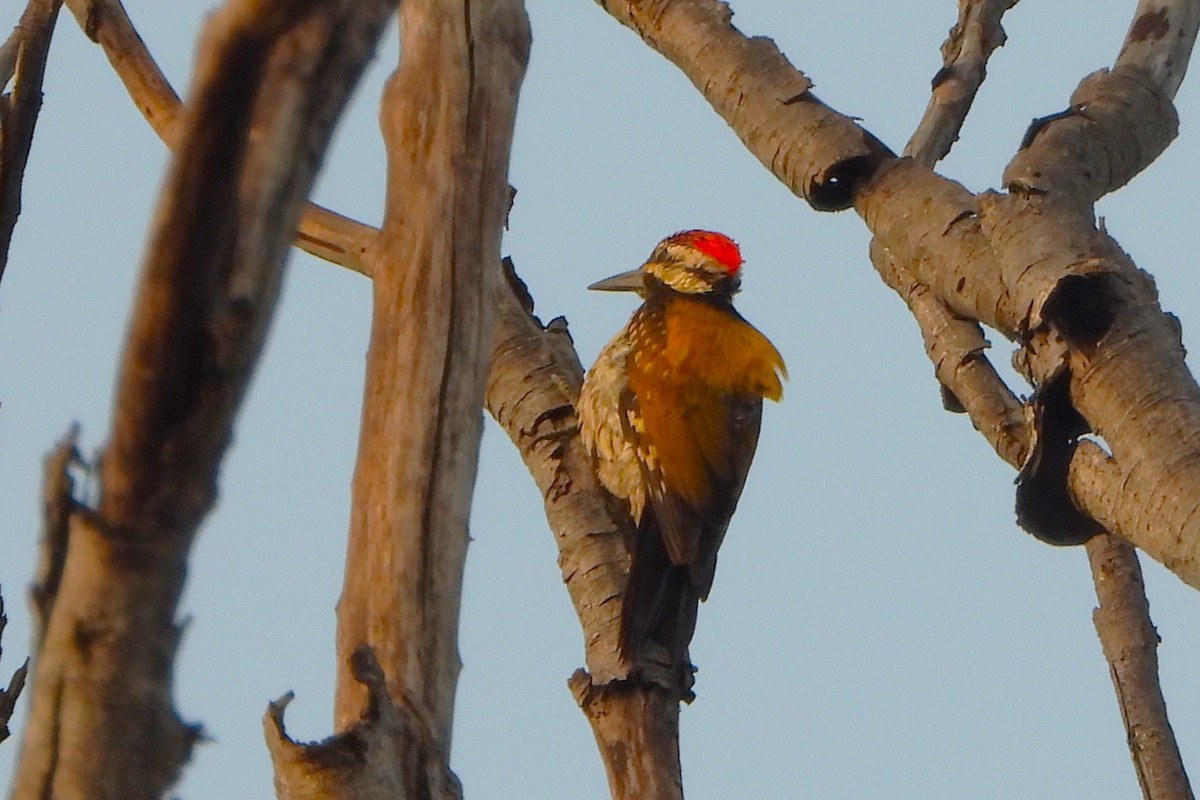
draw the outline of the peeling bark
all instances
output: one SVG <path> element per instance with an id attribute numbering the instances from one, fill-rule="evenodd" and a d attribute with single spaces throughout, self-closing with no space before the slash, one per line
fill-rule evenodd
<path id="1" fill-rule="evenodd" d="M 779 179 L 819 209 L 828 208 L 796 176 L 826 175 L 843 163 L 848 148 L 860 147 L 857 168 L 840 184 L 881 245 L 955 315 L 988 325 L 1028 347 L 1027 363 L 1036 385 L 1069 360 L 1072 377 L 1070 396 L 1091 427 L 1108 441 L 1131 489 L 1120 498 L 1103 498 L 1087 482 L 1072 480 L 1073 502 L 1095 518 L 1104 505 L 1121 533 L 1192 585 L 1200 588 L 1200 494 L 1184 489 L 1200 485 L 1200 415 L 1200 388 L 1182 363 L 1174 323 L 1161 312 L 1150 281 L 1094 223 L 1090 203 L 1144 168 L 1176 134 L 1168 87 L 1126 62 L 1086 78 L 1074 96 L 1073 111 L 1043 121 L 1014 161 L 1008 178 L 1016 194 L 975 197 L 964 188 L 909 160 L 897 160 L 850 120 L 807 95 L 806 111 L 826 121 L 820 128 L 805 128 L 804 119 L 788 119 L 789 129 L 800 128 L 808 135 L 803 146 L 775 133 L 774 86 L 799 85 L 807 80 L 783 58 L 748 57 L 767 50 L 767 40 L 748 40 L 730 24 L 728 7 L 714 0 L 683 0 L 668 4 L 599 0 L 601 5 L 684 71 L 751 150 Z M 1126 338 L 1111 336 L 1053 357 L 1053 346 L 1073 332 L 1043 318 L 1042 310 L 1067 278 L 1109 272 L 1116 281 L 1110 313 Z M 1171 408 L 1135 415 L 1106 399 L 1133 388 L 1132 377 L 1157 388 L 1152 397 Z M 1176 38 L 1163 38 L 1177 54 L 1189 55 L 1196 30 L 1178 30 Z M 1124 375 L 1113 375 L 1107 354 L 1117 352 Z M 687 45 L 701 38 L 709 44 L 698 50 Z M 1036 174 L 1037 186 L 1024 186 Z M 1062 134 L 1059 125 L 1075 126 Z"/>
<path id="2" fill-rule="evenodd" d="M 858 182 L 893 154 L 884 145 L 850 118 L 824 105 L 810 90 L 812 82 L 793 66 L 771 40 L 764 37 L 746 37 L 730 23 L 733 15 L 727 4 L 711 0 L 634 3 L 626 0 L 596 0 L 610 14 L 637 33 L 650 46 L 679 67 L 761 163 L 794 192 L 819 210 L 839 210 L 850 206 Z"/>
<path id="3" fill-rule="evenodd" d="M 1182 78 L 1197 30 L 1194 3 L 1142 0 L 1115 68 L 1085 78 L 1066 111 L 1037 121 L 1004 176 L 1007 193 L 978 196 L 910 161 L 898 161 L 866 131 L 813 97 L 808 82 L 767 39 L 743 37 L 731 24 L 727 6 L 710 0 L 638 3 L 601 0 L 601 5 L 680 67 L 765 165 L 817 209 L 855 205 L 874 234 L 875 265 L 917 316 L 949 404 L 964 410 L 1008 463 L 1023 464 L 1053 439 L 1052 462 L 1067 465 L 1050 480 L 1094 519 L 1134 541 L 1194 585 L 1200 580 L 1196 503 L 1197 389 L 1183 365 L 1176 322 L 1159 308 L 1152 283 L 1094 222 L 1091 204 L 1149 164 L 1174 136 L 1176 123 L 1170 101 Z M 678 705 L 670 702 L 644 720 L 675 731 L 644 740 L 651 728 L 630 721 L 654 704 L 624 690 L 623 669 L 608 639 L 617 613 L 626 555 L 613 525 L 571 440 L 574 357 L 554 323 L 544 330 L 519 309 L 494 349 L 487 404 L 510 433 L 535 475 L 561 548 L 560 564 L 585 630 L 589 675 L 580 673 L 571 684 L 601 746 L 615 796 L 653 796 L 636 770 L 658 763 L 663 796 L 678 790 L 678 752 L 659 745 L 676 742 Z M 948 148 L 983 74 L 987 54 L 1003 37 L 998 18 L 1012 2 L 960 2 L 960 19 L 923 128 L 905 150 L 930 165 Z M 385 652 L 383 672 L 402 716 L 415 715 L 424 745 L 446 793 L 456 791 L 444 761 L 457 660 L 441 634 L 411 653 Z M 368 275 L 394 268 L 382 248 L 436 255 L 454 248 L 385 227 L 384 235 L 324 209 L 309 208 L 296 241 L 303 248 Z M 978 320 L 1023 344 L 1022 368 L 1039 388 L 1061 378 L 1069 392 L 1040 394 L 1043 412 L 1078 412 L 1112 449 L 1112 457 L 1072 433 L 1047 437 L 1035 408 L 1024 409 L 982 355 L 986 344 Z M 444 550 L 420 549 L 422 567 L 440 563 L 445 571 L 422 572 L 422 602 L 441 629 L 458 611 L 441 587 L 456 583 L 457 539 Z M 144 66 L 121 72 L 135 97 L 150 96 L 158 106 L 147 115 L 170 141 L 175 117 L 165 83 L 138 82 Z M 378 714 L 377 685 L 354 665 L 343 668 L 338 699 L 358 697 L 368 718 Z M 66 1 L 86 10 L 85 28 L 102 40 L 119 6 L 112 0 Z M 383 314 L 380 283 L 391 283 L 389 299 L 423 284 L 428 268 L 406 285 L 382 275 L 376 285 L 377 316 Z M 636 740 L 639 752 L 662 751 L 662 757 L 616 769 Z M 1131 557 L 1108 550 L 1108 571 L 1128 570 Z M 105 51 L 137 50 L 127 36 Z M 348 700 L 338 714 L 348 723 L 357 713 Z M 440 669 L 450 674 L 437 687 L 429 676 Z M 403 177 L 423 191 L 422 172 Z M 471 319 L 485 319 L 488 310 L 477 305 Z M 464 438 L 474 440 L 478 428 L 467 425 Z M 281 706 L 273 718 L 282 737 Z M 404 430 L 380 424 L 382 435 Z"/>
<path id="4" fill-rule="evenodd" d="M 1171 100 L 1185 72 L 1200 22 L 1194 3 L 1142 1 L 1115 67 L 1084 78 L 1066 111 L 1036 122 L 1005 174 L 1006 194 L 988 193 L 979 198 L 927 169 L 949 145 L 969 105 L 970 85 L 957 93 L 957 112 L 942 114 L 937 84 L 926 119 L 932 130 L 918 132 L 908 149 L 921 162 L 895 161 L 877 150 L 847 184 L 848 196 L 876 238 L 871 248 L 877 268 L 916 313 L 950 408 L 966 410 L 999 453 L 1024 465 L 1020 504 L 1033 495 L 1044 508 L 1020 516 L 1041 537 L 1062 543 L 1084 540 L 1105 526 L 1129 538 L 1193 586 L 1200 586 L 1200 415 L 1200 389 L 1184 365 L 1176 320 L 1160 310 L 1152 282 L 1095 222 L 1092 204 L 1146 167 L 1175 136 L 1178 124 Z M 765 86 L 803 77 L 782 59 L 760 62 L 761 70 L 778 73 L 747 78 L 741 69 L 748 43 L 730 24 L 728 7 L 714 0 L 683 0 L 670 4 L 597 1 L 683 70 L 755 154 L 784 183 L 820 210 L 827 207 L 800 188 L 771 145 L 754 136 L 770 113 L 750 96 Z M 983 339 L 976 322 L 987 324 L 1024 346 L 1018 365 L 1036 387 L 1037 404 L 1019 417 L 1016 399 L 982 357 Z M 960 23 L 974 11 L 997 32 L 1004 4 L 960 3 Z M 975 74 L 981 78 L 986 52 L 996 39 L 977 29 Z M 1112 457 L 1077 436 L 1097 431 L 1112 449 Z M 1160 753 L 1177 755 L 1163 708 L 1159 729 L 1169 732 Z M 704 30 L 704 65 L 686 49 Z M 720 99 L 732 96 L 752 114 L 732 114 Z M 1036 477 L 1042 488 L 1030 493 L 1030 471 L 1050 466 Z M 847 146 L 861 139 L 831 125 Z M 833 166 L 829 160 L 806 169 L 816 175 Z M 1136 560 L 1129 556 L 1113 562 L 1136 570 Z M 958 56 L 947 53 L 947 70 Z M 1130 600 L 1141 596 L 1126 585 Z"/>
<path id="5" fill-rule="evenodd" d="M 487 393 L 487 407 L 519 450 L 539 489 L 559 553 L 559 565 L 583 631 L 587 670 L 578 670 L 567 683 L 591 726 L 608 779 L 611 795 L 616 800 L 683 797 L 679 744 L 679 702 L 671 676 L 657 677 L 643 670 L 634 675 L 618 651 L 622 595 L 631 562 L 624 514 L 616 511 L 607 493 L 598 485 L 592 464 L 580 441 L 574 406 L 584 374 L 562 320 L 557 319 L 544 326 L 532 314 L 532 303 L 506 261 L 510 282 L 500 290 Z"/>

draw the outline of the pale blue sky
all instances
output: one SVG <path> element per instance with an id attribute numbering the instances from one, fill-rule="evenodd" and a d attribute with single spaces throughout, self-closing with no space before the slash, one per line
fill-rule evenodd
<path id="1" fill-rule="evenodd" d="M 673 67 L 587 0 L 530 0 L 535 46 L 521 101 L 511 179 L 519 191 L 505 243 L 545 317 L 566 315 L 585 363 L 633 309 L 630 299 L 587 293 L 588 282 L 639 264 L 659 238 L 683 227 L 712 227 L 739 240 L 747 262 L 740 307 L 784 352 L 792 377 L 781 406 L 768 408 L 760 450 L 694 639 L 698 700 L 682 712 L 684 772 L 688 800 L 739 798 L 1129 798 L 1138 794 L 1108 676 L 1090 621 L 1094 598 L 1083 550 L 1047 548 L 1014 526 L 1012 474 L 962 417 L 944 413 L 914 322 L 866 259 L 867 233 L 855 215 L 813 213 L 767 174 Z M 298 738 L 322 738 L 331 730 L 334 606 L 339 592 L 369 312 L 367 279 L 294 253 L 279 314 L 222 474 L 220 505 L 199 535 L 181 615 L 191 618 L 178 667 L 177 703 L 186 719 L 202 722 L 215 741 L 199 748 L 178 792 L 185 797 L 248 800 L 274 795 L 259 721 L 267 702 L 290 689 L 289 731 Z M 23 594 L 34 564 L 41 455 L 77 419 L 89 450 L 106 439 L 113 374 L 138 260 L 166 155 L 95 48 L 65 13 L 55 39 L 24 207 L 0 299 L 0 482 L 8 497 L 1 577 L 10 617 L 0 672 L 9 673 L 27 650 L 29 624 Z M 530 800 L 608 796 L 592 737 L 564 682 L 582 662 L 581 643 L 536 491 L 502 431 L 487 421 L 463 605 L 461 676 L 453 764 L 471 798 Z M 746 33 L 771 36 L 814 81 L 818 95 L 899 149 L 920 115 L 956 3 L 734 1 L 735 21 Z M 1022 3 L 1008 15 L 1009 44 L 993 57 L 989 81 L 944 172 L 975 190 L 995 186 L 1029 119 L 1062 109 L 1082 75 L 1113 62 L 1133 1 Z M 1109 230 L 1158 283 L 1164 307 L 1181 316 L 1186 344 L 1200 319 L 1195 280 L 1199 96 L 1189 79 L 1179 95 L 1182 137 L 1153 167 L 1101 207 Z M 1147 580 L 1172 720 L 1194 774 L 1200 771 L 1198 594 L 1149 562 Z M 379 86 L 396 58 L 393 30 L 344 122 L 316 195 L 320 202 L 374 224 L 382 206 L 382 157 L 374 116 Z M 197 26 L 213 2 L 130 0 L 128 11 L 175 84 L 184 90 Z M 8 777 L 18 742 L 0 744 L 0 776 Z M 4 0 L 0 26 L 15 24 L 19 0 Z M 1005 363 L 1011 347 L 996 340 L 995 360 Z"/>

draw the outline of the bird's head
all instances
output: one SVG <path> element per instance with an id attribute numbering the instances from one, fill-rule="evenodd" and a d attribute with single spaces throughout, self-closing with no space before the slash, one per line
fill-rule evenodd
<path id="1" fill-rule="evenodd" d="M 723 234 L 704 230 L 688 230 L 673 234 L 657 244 L 648 260 L 638 269 L 616 275 L 591 285 L 588 289 L 614 291 L 635 291 L 642 296 L 659 287 L 684 294 L 731 296 L 739 290 L 742 260 L 739 248 L 733 240 Z"/>

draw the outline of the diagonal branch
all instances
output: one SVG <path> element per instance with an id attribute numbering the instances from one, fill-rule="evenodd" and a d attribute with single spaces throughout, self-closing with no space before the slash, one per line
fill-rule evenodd
<path id="1" fill-rule="evenodd" d="M 180 100 L 134 28 L 120 0 L 64 0 L 85 33 L 101 47 L 134 103 L 164 143 L 172 149 L 176 148 L 183 111 Z M 296 245 L 307 252 L 359 272 L 364 272 L 363 256 L 375 229 L 313 203 L 307 203 L 300 218 L 296 235 Z"/>
<path id="2" fill-rule="evenodd" d="M 1095 517 L 1107 523 L 1145 497 L 1167 514 L 1165 498 L 1184 496 L 1198 477 L 1190 474 L 1167 487 L 1160 485 L 1182 465 L 1195 464 L 1200 425 L 1197 386 L 1182 364 L 1175 331 L 1167 329 L 1149 282 L 1092 222 L 1090 203 L 1145 168 L 1175 135 L 1175 119 L 1168 99 L 1182 77 L 1195 35 L 1195 14 L 1174 3 L 1172 9 L 1153 13 L 1143 4 L 1116 70 L 1088 77 L 1072 99 L 1072 110 L 1037 124 L 1004 178 L 1014 195 L 986 195 L 978 203 L 963 189 L 911 164 L 880 161 L 874 179 L 851 187 L 855 202 L 876 237 L 872 255 L 885 280 L 904 296 L 920 322 L 940 379 L 1007 461 L 1057 463 L 1063 470 L 1050 479 L 1060 487 L 1070 486 Z M 731 46 L 706 70 L 678 52 L 701 25 L 671 27 L 662 8 L 612 2 L 600 3 L 683 69 L 711 100 L 734 92 L 731 64 L 744 63 L 743 51 Z M 1071 383 L 1071 392 L 1038 392 L 1033 438 L 1015 399 L 980 354 L 984 341 L 974 320 L 983 320 L 1025 344 L 1025 369 L 1038 387 L 1061 384 L 1063 374 L 1087 377 Z M 1193 511 L 1200 499 L 1193 494 L 1181 512 L 1149 524 L 1145 518 L 1117 520 L 1117 527 L 1197 586 L 1195 555 L 1200 544 Z M 1057 442 L 1040 428 L 1054 402 L 1074 402 L 1092 428 L 1108 436 L 1123 434 L 1111 461 L 1089 444 L 1075 451 L 1074 433 Z M 909 148 L 931 164 L 952 140 L 956 121 L 933 123 L 940 111 L 936 97 L 926 118 L 933 129 L 915 137 Z M 697 0 L 674 17 L 724 28 L 712 41 L 736 34 L 721 4 Z M 1128 410 L 1099 397 L 1172 398 L 1171 408 L 1142 408 L 1143 425 L 1130 424 Z M 755 142 L 742 120 L 714 100 L 713 104 L 753 150 Z M 1115 276 L 1121 283 L 1079 283 L 1080 276 Z M 1179 550 L 1169 553 L 1156 532 L 1175 536 Z M 1120 367 L 1131 373 L 1110 378 L 1097 367 Z M 1118 322 L 1126 324 L 1120 338 L 1106 336 Z M 1084 517 L 1084 539 L 1098 526 Z M 1066 455 L 1047 456 L 1048 447 L 1065 447 Z M 1160 44 L 1158 54 L 1145 50 L 1150 37 Z M 774 169 L 779 178 L 795 189 L 788 173 Z M 1164 713 L 1156 730 L 1170 732 Z M 1162 750 L 1178 755 L 1169 737 Z M 1148 470 L 1155 453 L 1168 454 Z M 1130 65 L 1150 65 L 1149 75 Z M 1065 492 L 1055 502 L 1071 504 Z M 1143 348 L 1131 354 L 1131 340 Z M 1139 477 L 1137 492 L 1127 489 Z M 957 109 L 965 115 L 969 99 Z M 1154 389 L 1137 391 L 1147 381 Z"/>
<path id="3" fill-rule="evenodd" d="M 1104 534 L 1090 539 L 1086 547 L 1093 574 L 1099 606 L 1093 613 L 1093 621 L 1108 664 L 1137 777 L 1145 800 L 1190 800 L 1193 795 L 1168 715 L 1159 680 L 1157 653 L 1159 638 L 1150 618 L 1140 566 L 1134 548 L 1120 537 Z"/>
<path id="4" fill-rule="evenodd" d="M 1200 25 L 1200 6 L 1192 0 L 1140 0 L 1116 61 L 1117 65 L 1139 67 L 1150 75 L 1151 80 L 1170 98 L 1175 96 L 1185 76 Z"/>
<path id="5" fill-rule="evenodd" d="M 1004 13 L 1015 5 L 1019 0 L 959 0 L 959 16 L 942 46 L 943 66 L 932 80 L 932 93 L 924 114 L 902 154 L 930 168 L 947 155 L 957 138 L 979 88 L 985 79 L 987 62 L 994 50 L 1004 44 L 1007 37 L 1000 23 Z"/>
<path id="6" fill-rule="evenodd" d="M 578 439 L 574 404 L 584 375 L 562 319 L 544 326 L 532 314 L 532 302 L 507 263 L 509 282 L 500 292 L 486 400 L 488 409 L 508 434 L 533 476 L 542 495 L 547 516 L 559 550 L 559 565 L 583 630 L 587 671 L 578 670 L 567 683 L 590 723 L 607 775 L 612 797 L 627 800 L 650 797 L 666 799 L 683 796 L 679 752 L 679 704 L 674 693 L 641 676 L 631 676 L 617 649 L 621 600 L 630 561 L 621 520 L 596 480 L 590 460 Z"/>
<path id="7" fill-rule="evenodd" d="M 631 2 L 627 0 L 596 0 L 609 13 L 640 36 L 651 47 L 679 67 L 759 161 L 796 194 L 821 211 L 848 208 L 857 183 L 893 154 L 854 120 L 831 109 L 812 94 L 810 80 L 793 66 L 769 38 L 747 37 L 731 24 L 732 12 L 725 3 L 714 0 L 675 0 L 671 2 Z"/>
<path id="8" fill-rule="evenodd" d="M 1022 463 L 1029 448 L 1028 428 L 1016 400 L 982 356 L 983 336 L 971 319 L 980 319 L 1019 339 L 1027 334 L 1022 325 L 1049 294 L 1056 281 L 1046 281 L 1025 306 L 1010 303 L 1003 269 L 988 239 L 1000 226 L 984 232 L 978 222 L 981 207 L 963 188 L 928 172 L 889 164 L 886 152 L 853 122 L 828 109 L 807 92 L 807 83 L 765 39 L 746 40 L 728 22 L 727 9 L 714 2 L 675 2 L 670 7 L 601 2 L 613 14 L 683 68 L 761 161 L 797 192 L 821 209 L 841 206 L 857 191 L 879 198 L 873 209 L 863 198 L 869 226 L 880 236 L 873 247 L 889 253 L 888 264 L 875 263 L 918 315 L 941 382 L 953 392 L 994 447 L 1010 463 Z M 1000 12 L 1013 4 L 983 2 L 960 6 L 959 33 L 967 37 L 956 57 L 950 92 L 937 87 L 927 115 L 930 131 L 909 145 L 927 160 L 950 143 L 967 109 L 975 75 L 982 79 L 982 60 L 994 45 Z M 1195 34 L 1188 3 L 1142 3 L 1118 63 L 1144 65 L 1168 96 L 1178 87 Z M 1088 197 L 1114 189 L 1151 161 L 1168 139 L 1152 130 L 1165 118 L 1152 89 L 1135 115 L 1121 109 L 1123 98 L 1142 90 L 1126 70 L 1111 80 L 1100 77 L 1077 100 L 1091 108 L 1116 107 L 1118 114 L 1099 121 L 1100 129 L 1120 125 L 1121 115 L 1153 120 L 1149 137 L 1132 128 L 1132 137 L 1149 145 L 1097 172 L 1104 180 L 1084 188 Z M 1120 499 L 1127 478 L 1103 452 L 1086 442 L 1070 461 L 1070 486 L 1095 519 L 1120 530 Z M 307 213 L 298 241 L 310 251 L 365 273 L 361 255 L 374 230 L 331 214 L 328 224 L 305 228 L 313 216 Z M 1139 524 L 1122 530 L 1162 560 L 1174 557 L 1169 548 L 1154 546 L 1156 526 Z M 882 180 L 865 188 L 861 181 L 879 167 Z M 521 448 L 532 468 L 539 448 Z M 788 137 L 788 125 L 803 130 L 803 137 Z M 1052 373 L 1053 362 L 1036 374 L 1039 380 Z M 896 219 L 879 209 L 893 202 Z M 1195 583 L 1183 561 L 1180 576 Z M 774 105 L 786 107 L 781 121 Z M 703 38 L 706 48 L 689 45 Z M 1020 184 L 1020 170 L 1009 184 Z M 589 646 L 589 668 L 596 670 Z M 1107 158 L 1104 144 L 1096 152 Z"/>
<path id="9" fill-rule="evenodd" d="M 21 208 L 22 184 L 31 148 L 37 119 L 42 103 L 42 83 L 52 35 L 62 0 L 30 0 L 11 36 L 0 47 L 0 279 L 4 272 L 13 233 Z M 11 93 L 1 93 L 12 80 Z"/>
<path id="10" fill-rule="evenodd" d="M 1091 538 L 1086 545 L 1100 607 L 1095 613 L 1095 626 L 1108 660 L 1132 756 L 1145 798 L 1191 797 L 1191 791 L 1169 720 L 1158 677 L 1157 644 L 1135 550 L 1120 538 L 1104 532 Z M 943 390 L 964 410 L 1005 461 L 1018 468 L 1027 461 L 1031 433 L 1019 403 L 982 355 L 986 343 L 977 324 L 954 317 L 883 248 L 873 240 L 870 254 L 886 283 L 904 297 L 920 327 Z M 917 156 L 939 138 L 934 120 L 945 117 L 936 112 L 938 87 L 935 80 L 935 96 L 906 152 L 914 151 Z M 969 101 L 958 108 L 957 122 L 942 122 L 956 130 L 969 107 Z M 970 9 L 964 4 L 960 6 L 960 20 L 947 45 L 962 28 L 962 14 Z M 970 72 L 983 80 L 983 64 Z M 1184 67 L 1191 44 L 1180 56 Z M 1152 55 L 1143 49 L 1136 51 L 1144 58 Z M 941 138 L 948 148 L 952 138 Z M 1177 46 L 1188 38 L 1176 37 Z M 1122 59 L 1133 50 L 1125 49 Z"/>

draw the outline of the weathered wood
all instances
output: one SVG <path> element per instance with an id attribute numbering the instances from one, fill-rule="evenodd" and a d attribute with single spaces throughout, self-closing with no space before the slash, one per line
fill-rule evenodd
<path id="1" fill-rule="evenodd" d="M 59 578 L 45 582 L 39 605 L 48 615 L 32 682 L 32 699 L 13 790 L 13 798 L 147 800 L 161 797 L 184 765 L 200 728 L 181 722 L 172 705 L 172 667 L 180 633 L 175 616 L 191 543 L 216 494 L 216 475 L 275 307 L 287 246 L 339 112 L 370 54 L 390 8 L 386 3 L 247 2 L 232 0 L 211 16 L 199 54 L 189 105 L 181 118 L 177 154 L 160 198 L 120 368 L 111 436 L 99 467 L 100 493 L 96 509 L 68 503 L 67 539 Z"/>
<path id="2" fill-rule="evenodd" d="M 518 449 L 540 491 L 559 554 L 559 565 L 582 629 L 588 671 L 578 670 L 567 683 L 593 729 L 613 799 L 681 798 L 682 784 L 679 751 L 679 700 L 667 687 L 675 686 L 673 676 L 632 675 L 618 648 L 622 596 L 630 564 L 626 517 L 597 482 L 594 469 L 580 441 L 574 406 L 584 374 L 562 319 L 544 326 L 536 319 L 516 276 L 509 272 L 510 282 L 500 289 L 486 405 Z"/>
<path id="3" fill-rule="evenodd" d="M 1141 569 L 1132 545 L 1119 537 L 1104 533 L 1088 541 L 1086 548 L 1093 575 L 1099 606 L 1093 613 L 1093 621 L 1108 664 L 1137 777 L 1145 800 L 1190 800 L 1193 795 L 1168 716 L 1158 676 L 1157 646 L 1159 638 L 1150 618 Z"/>
<path id="4" fill-rule="evenodd" d="M 340 733 L 356 727 L 370 708 L 368 688 L 355 673 L 349 657 L 366 645 L 376 654 L 391 701 L 413 722 L 396 728 L 397 750 L 414 754 L 412 765 L 394 778 L 398 797 L 456 798 L 460 790 L 448 767 L 454 696 L 460 664 L 457 646 L 458 618 L 469 509 L 475 476 L 498 271 L 500 237 L 509 204 L 507 173 L 517 96 L 531 44 L 528 23 L 521 0 L 409 0 L 400 9 L 402 63 L 385 84 L 380 125 L 388 155 L 385 224 L 364 255 L 373 277 L 374 301 L 344 586 L 338 609 L 338 675 L 335 696 L 335 726 Z"/>
<path id="5" fill-rule="evenodd" d="M 579 670 L 568 681 L 572 692 L 588 719 L 605 767 L 613 800 L 682 800 L 683 794 L 678 736 L 680 705 L 675 693 L 645 683 L 633 684 L 618 682 L 601 685 L 593 684 L 586 672 Z"/>

